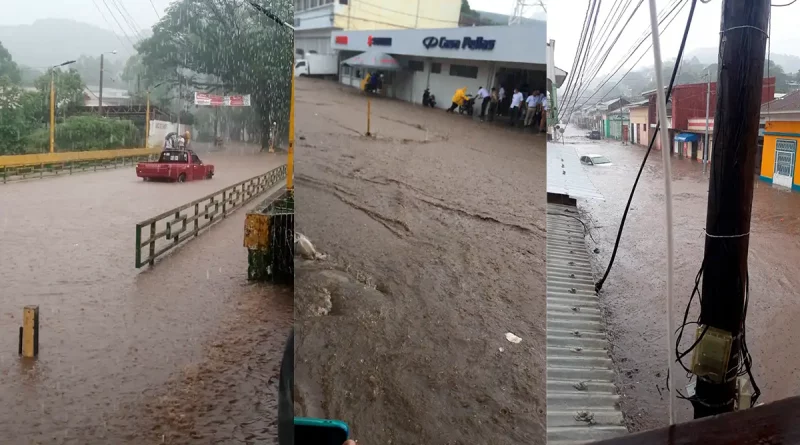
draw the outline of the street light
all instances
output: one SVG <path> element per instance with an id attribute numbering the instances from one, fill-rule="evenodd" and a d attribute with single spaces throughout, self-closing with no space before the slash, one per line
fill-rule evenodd
<path id="1" fill-rule="evenodd" d="M 149 148 L 150 121 L 150 95 L 152 90 L 164 84 L 167 81 L 163 81 L 153 86 L 148 87 L 146 95 L 146 111 L 145 134 L 145 148 Z"/>
<path id="2" fill-rule="evenodd" d="M 292 52 L 291 63 L 292 68 L 291 73 L 290 111 L 289 126 L 289 134 L 287 160 L 287 177 L 286 188 L 289 195 L 293 195 L 293 177 L 294 155 L 294 139 L 295 135 L 294 118 L 295 99 L 294 52 L 294 45 L 290 45 L 290 51 Z M 250 1 L 249 3 L 256 9 L 280 25 L 292 31 L 293 38 L 295 29 L 291 24 L 282 20 L 274 14 L 257 3 Z"/>
<path id="3" fill-rule="evenodd" d="M 118 51 L 114 50 L 109 52 L 101 53 L 100 64 L 100 69 L 99 92 L 99 105 L 98 110 L 101 117 L 103 113 L 102 111 L 103 103 L 102 105 L 103 91 L 104 57 L 105 54 L 112 54 L 116 55 Z"/>
<path id="4" fill-rule="evenodd" d="M 54 77 L 56 68 L 58 68 L 72 64 L 76 62 L 75 60 L 71 60 L 60 64 L 52 66 L 50 70 L 51 72 L 50 95 L 50 121 L 49 144 L 49 151 L 51 154 L 54 153 L 54 142 L 55 120 L 55 105 L 56 97 L 55 92 Z"/>

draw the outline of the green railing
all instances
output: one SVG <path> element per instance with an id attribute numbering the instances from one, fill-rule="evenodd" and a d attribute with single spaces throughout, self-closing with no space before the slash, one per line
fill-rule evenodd
<path id="1" fill-rule="evenodd" d="M 152 266 L 157 258 L 191 238 L 198 236 L 200 232 L 226 217 L 256 197 L 272 188 L 286 178 L 286 164 L 266 173 L 241 182 L 136 224 L 136 238 L 135 267 L 139 268 L 147 264 Z"/>
<path id="2" fill-rule="evenodd" d="M 140 162 L 155 160 L 157 155 L 118 157 L 105 159 L 69 161 L 54 163 L 49 163 L 9 166 L 0 166 L 0 180 L 4 184 L 12 181 L 30 179 L 40 179 L 46 177 L 60 176 L 83 172 L 113 169 L 123 167 L 130 167 L 135 165 Z"/>

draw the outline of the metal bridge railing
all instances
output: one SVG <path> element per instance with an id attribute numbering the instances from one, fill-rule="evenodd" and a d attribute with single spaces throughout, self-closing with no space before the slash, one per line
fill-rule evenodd
<path id="1" fill-rule="evenodd" d="M 150 155 L 124 156 L 109 158 L 85 160 L 76 160 L 59 162 L 19 165 L 0 166 L 0 183 L 6 183 L 19 180 L 32 179 L 40 179 L 46 177 L 69 175 L 74 173 L 103 170 L 134 166 L 138 163 L 157 159 L 157 155 Z"/>
<path id="2" fill-rule="evenodd" d="M 157 258 L 191 238 L 198 236 L 202 231 L 221 220 L 259 195 L 267 191 L 285 179 L 287 166 L 283 165 L 266 173 L 241 182 L 136 224 L 136 238 L 135 267 L 139 268 L 147 264 L 152 266 Z"/>

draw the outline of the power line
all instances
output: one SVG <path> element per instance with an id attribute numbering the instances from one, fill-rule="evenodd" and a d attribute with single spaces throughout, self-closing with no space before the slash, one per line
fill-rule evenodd
<path id="1" fill-rule="evenodd" d="M 606 97 L 622 82 L 625 78 L 638 64 L 641 60 L 648 52 L 652 47 L 652 43 L 642 54 L 626 73 L 619 80 L 604 96 L 599 99 L 600 102 Z M 686 3 L 684 3 L 675 15 L 671 18 L 669 22 L 665 25 L 664 30 L 665 31 L 678 15 L 683 8 L 685 7 Z M 681 65 L 681 61 L 676 60 L 676 65 L 680 67 Z M 601 86 L 597 91 L 598 91 L 603 87 Z"/>
<path id="2" fill-rule="evenodd" d="M 149 2 L 151 5 L 153 9 L 153 10 L 160 21 L 161 18 L 159 13 L 153 2 L 153 0 L 149 0 Z"/>
<path id="3" fill-rule="evenodd" d="M 594 30 L 599 14 L 595 14 L 599 11 L 597 0 L 591 1 L 588 16 L 589 22 L 585 22 L 586 28 L 586 32 L 584 35 L 578 51 L 578 62 L 574 71 L 574 75 L 572 85 L 578 92 L 580 89 L 580 85 L 582 85 L 583 71 L 583 66 L 591 46 L 591 42 Z M 567 91 L 566 97 L 564 103 L 568 105 L 571 102 L 574 91 L 572 89 Z"/>
<path id="4" fill-rule="evenodd" d="M 113 31 L 114 28 L 108 20 L 103 12 L 100 8 L 96 1 L 97 0 L 91 0 L 93 1 L 93 3 L 103 19 L 106 23 L 108 25 L 109 29 Z M 115 37 L 119 40 L 123 47 L 127 45 L 122 41 L 122 40 L 120 36 L 115 32 L 114 33 Z M 135 46 L 128 36 L 126 34 L 125 36 L 132 46 L 136 47 Z"/>
<path id="5" fill-rule="evenodd" d="M 131 31 L 134 37 L 138 40 L 142 39 L 136 28 L 131 22 L 130 17 L 123 13 L 117 0 L 110 0 L 112 4 L 119 14 L 121 18 L 126 24 Z M 107 0 L 103 0 L 104 4 Z"/>
<path id="6" fill-rule="evenodd" d="M 588 28 L 588 24 L 590 16 L 591 2 L 587 2 L 587 7 L 585 14 L 577 49 L 574 56 L 570 71 L 571 74 L 568 76 L 567 83 L 565 90 L 565 99 L 571 90 L 576 76 L 575 72 L 584 41 L 586 32 Z M 564 110 L 564 106 L 558 110 L 560 112 Z M 560 120 L 560 115 L 556 117 Z M 567 104 L 565 100 L 563 104 Z"/>
<path id="7" fill-rule="evenodd" d="M 660 124 L 658 120 L 649 145 L 639 169 L 626 205 L 618 231 L 615 243 L 609 263 L 603 277 L 596 283 L 595 287 L 596 291 L 600 291 L 612 268 L 621 239 L 624 227 L 633 197 L 645 165 L 659 132 Z M 665 100 L 668 101 L 671 95 L 674 83 L 679 67 L 679 63 L 682 58 L 696 5 L 696 0 L 691 0 L 691 6 L 684 33 L 678 54 L 677 61 L 673 69 Z M 661 150 L 669 150 L 669 147 L 662 147 Z M 659 32 L 656 28 L 653 32 Z M 664 132 L 668 129 L 660 129 Z"/>
<path id="8" fill-rule="evenodd" d="M 583 108 L 593 97 L 599 93 L 602 89 L 625 64 L 633 55 L 638 48 L 643 44 L 646 39 L 646 36 L 636 47 L 617 67 L 613 72 L 606 76 L 603 82 L 588 99 L 581 104 L 579 108 Z M 663 23 L 667 18 L 675 12 L 679 5 L 682 9 L 687 4 L 687 0 L 679 0 L 667 14 L 662 19 L 659 25 Z M 678 16 L 676 12 L 661 32 L 665 31 L 675 18 Z M 645 52 L 645 55 L 649 51 L 651 44 Z M 638 59 L 641 60 L 642 56 Z"/>
<path id="9" fill-rule="evenodd" d="M 649 28 L 647 29 L 639 39 L 638 43 L 635 43 L 628 51 L 629 56 L 617 64 L 615 64 L 618 68 L 609 75 L 603 77 L 607 80 L 605 80 L 600 88 L 608 82 L 613 76 L 627 61 L 638 49 L 650 35 Z M 662 15 L 661 22 L 673 11 L 664 13 L 669 6 L 666 7 L 660 15 Z M 597 92 L 596 90 L 580 107 L 581 109 Z M 604 64 L 608 54 L 608 52 L 600 64 L 600 67 Z M 677 5 L 678 0 L 674 0 L 672 4 Z M 591 81 L 586 87 L 587 90 L 591 86 Z M 600 68 L 599 68 L 595 74 L 596 75 Z M 632 13 L 631 18 L 634 17 Z"/>

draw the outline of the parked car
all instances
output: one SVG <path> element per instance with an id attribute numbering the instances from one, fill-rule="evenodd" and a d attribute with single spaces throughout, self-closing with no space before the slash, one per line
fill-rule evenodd
<path id="1" fill-rule="evenodd" d="M 158 180 L 182 182 L 192 180 L 211 179 L 215 172 L 214 165 L 208 164 L 204 164 L 194 152 L 190 150 L 165 150 L 161 154 L 157 162 L 143 162 L 138 164 L 136 168 L 137 176 L 142 178 L 146 181 L 153 180 Z"/>
<path id="2" fill-rule="evenodd" d="M 580 162 L 585 165 L 596 166 L 608 166 L 612 165 L 611 161 L 606 157 L 601 155 L 595 154 L 585 155 L 580 157 Z"/>
<path id="3" fill-rule="evenodd" d="M 602 138 L 601 133 L 601 132 L 597 130 L 592 130 L 594 131 L 590 131 L 587 135 L 587 138 L 594 140 L 599 140 Z"/>

